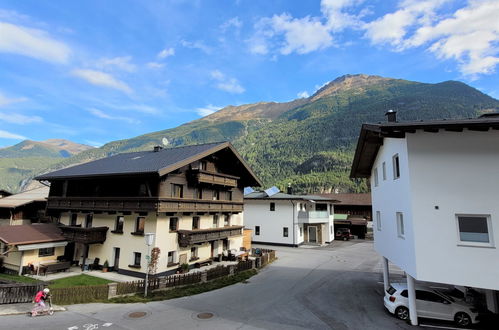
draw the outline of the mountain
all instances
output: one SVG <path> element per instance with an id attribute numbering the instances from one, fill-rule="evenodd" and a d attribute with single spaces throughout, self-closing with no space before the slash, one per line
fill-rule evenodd
<path id="1" fill-rule="evenodd" d="M 50 140 L 40 141 L 25 140 L 13 146 L 0 149 L 0 158 L 10 158 L 33 157 L 65 158 L 67 158 L 86 150 L 92 149 L 93 147 L 86 145 L 75 143 L 74 142 L 62 139 L 48 139 Z"/>
<path id="2" fill-rule="evenodd" d="M 155 145 L 161 145 L 165 147 L 230 140 L 267 186 L 276 185 L 283 189 L 291 182 L 297 193 L 329 192 L 335 190 L 342 192 L 363 192 L 369 190 L 366 180 L 350 180 L 348 175 L 355 145 L 362 123 L 385 121 L 384 114 L 389 109 L 397 110 L 399 120 L 418 120 L 475 117 L 481 113 L 499 110 L 499 101 L 461 82 L 453 81 L 432 84 L 360 74 L 342 76 L 323 86 L 313 96 L 284 103 L 266 102 L 236 106 L 228 106 L 210 115 L 174 128 L 151 133 L 129 139 L 111 142 L 99 148 L 87 150 L 49 166 L 45 172 L 122 152 L 151 149 Z M 32 174 L 24 176 L 28 180 Z"/>
<path id="3" fill-rule="evenodd" d="M 71 141 L 60 139 L 50 139 L 43 141 L 36 141 L 26 140 L 10 147 L 0 149 L 0 189 L 5 189 L 12 192 L 17 192 L 28 182 L 30 178 L 44 170 L 58 163 L 62 159 L 70 157 L 87 150 L 94 149 L 91 146 L 75 143 Z"/>

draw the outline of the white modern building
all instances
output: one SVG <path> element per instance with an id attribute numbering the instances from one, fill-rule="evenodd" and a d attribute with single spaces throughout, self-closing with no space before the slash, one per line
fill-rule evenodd
<path id="1" fill-rule="evenodd" d="M 482 293 L 488 310 L 498 313 L 499 267 L 499 199 L 499 114 L 490 114 L 474 119 L 407 122 L 396 122 L 395 112 L 388 112 L 388 122 L 377 124 L 363 124 L 361 131 L 351 171 L 351 178 L 370 178 L 372 191 L 374 245 L 377 252 L 383 257 L 385 290 L 389 285 L 389 261 L 398 266 L 407 274 L 411 320 L 413 324 L 417 324 L 417 316 L 415 307 L 414 280 L 443 283 L 463 287 L 470 287 Z"/>
<path id="2" fill-rule="evenodd" d="M 264 192 L 253 192 L 244 196 L 244 207 L 245 227 L 253 230 L 252 235 L 252 242 L 259 243 L 293 246 L 297 246 L 303 244 L 314 244 L 321 245 L 329 243 L 334 240 L 334 208 L 332 199 L 318 196 L 306 195 L 297 195 L 287 194 L 279 192 L 270 196 Z"/>

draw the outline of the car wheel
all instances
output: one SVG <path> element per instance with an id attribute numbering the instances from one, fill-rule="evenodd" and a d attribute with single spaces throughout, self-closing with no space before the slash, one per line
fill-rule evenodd
<path id="1" fill-rule="evenodd" d="M 400 319 L 403 320 L 408 320 L 409 318 L 409 310 L 407 307 L 401 306 L 399 307 L 397 307 L 395 311 L 395 316 Z"/>
<path id="2" fill-rule="evenodd" d="M 342 239 L 345 241 L 347 241 L 347 238 L 345 237 Z"/>
<path id="3" fill-rule="evenodd" d="M 471 318 L 467 313 L 463 312 L 459 312 L 455 315 L 454 320 L 459 327 L 465 327 L 471 324 Z"/>

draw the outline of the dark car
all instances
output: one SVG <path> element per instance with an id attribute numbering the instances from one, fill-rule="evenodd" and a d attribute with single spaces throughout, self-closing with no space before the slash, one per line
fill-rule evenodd
<path id="1" fill-rule="evenodd" d="M 335 239 L 346 240 L 352 239 L 354 238 L 350 231 L 350 229 L 346 228 L 338 228 L 336 231 L 335 235 Z"/>

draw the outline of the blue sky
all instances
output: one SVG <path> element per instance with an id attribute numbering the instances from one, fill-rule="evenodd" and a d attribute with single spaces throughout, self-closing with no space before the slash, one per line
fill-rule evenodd
<path id="1" fill-rule="evenodd" d="M 363 73 L 433 83 L 448 80 L 459 80 L 499 99 L 498 69 L 499 57 L 499 1 L 401 0 L 340 0 L 290 1 L 249 0 L 91 1 L 33 1 L 3 0 L 0 4 L 0 147 L 12 145 L 26 138 L 37 140 L 60 138 L 97 146 L 112 141 L 177 126 L 208 114 L 224 106 L 267 101 L 287 101 L 312 94 L 319 86 L 344 74 Z"/>

